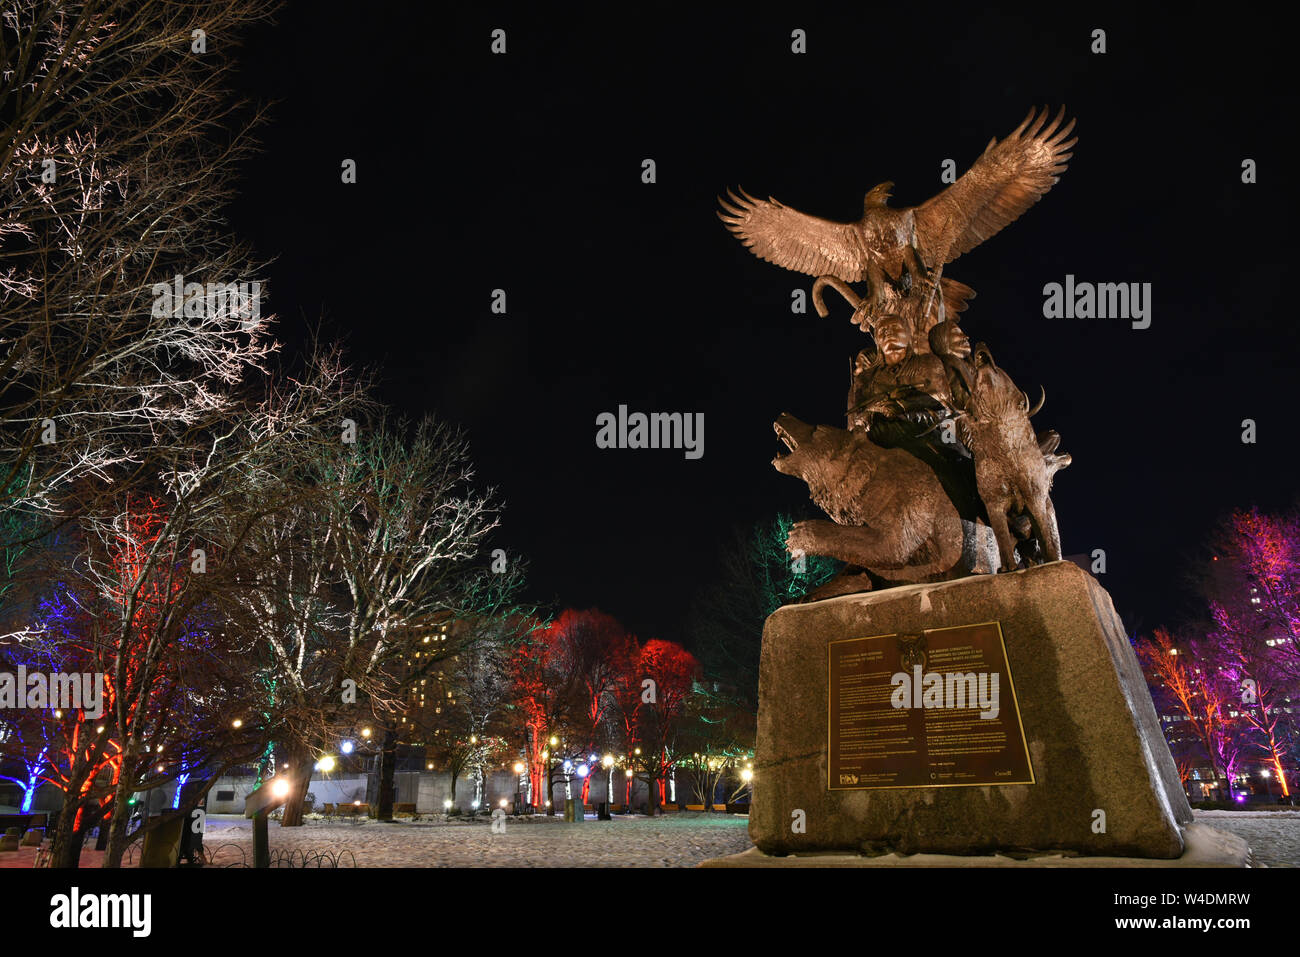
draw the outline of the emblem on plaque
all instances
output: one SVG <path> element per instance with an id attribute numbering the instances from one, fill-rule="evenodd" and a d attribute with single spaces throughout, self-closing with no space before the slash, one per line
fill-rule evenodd
<path id="1" fill-rule="evenodd" d="M 925 634 L 903 635 L 898 636 L 901 663 L 904 669 L 909 670 L 919 665 L 923 670 L 926 664 L 925 649 Z"/>

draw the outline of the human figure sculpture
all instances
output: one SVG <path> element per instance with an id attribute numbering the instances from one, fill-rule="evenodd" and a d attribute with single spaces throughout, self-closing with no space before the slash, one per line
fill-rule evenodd
<path id="1" fill-rule="evenodd" d="M 912 435 L 927 431 L 952 410 L 952 399 L 943 362 L 932 353 L 920 353 L 913 350 L 911 332 L 898 316 L 885 316 L 876 322 L 874 333 L 878 348 L 872 357 L 860 353 L 850 389 L 848 417 L 850 427 L 874 432 L 873 439 L 888 447 L 900 444 Z"/>
<path id="2" fill-rule="evenodd" d="M 972 351 L 970 341 L 954 321 L 948 320 L 931 327 L 928 338 L 932 353 L 939 357 L 944 366 L 949 390 L 954 406 L 960 409 L 968 409 L 973 372 L 969 364 Z"/>
<path id="3" fill-rule="evenodd" d="M 1052 430 L 1034 434 L 1028 400 L 981 342 L 974 349 L 957 322 L 975 291 L 943 274 L 945 265 L 1014 221 L 1056 183 L 1076 140 L 1067 138 L 1074 124 L 1034 112 L 1004 141 L 993 140 L 970 170 L 944 192 L 918 207 L 889 208 L 890 183 L 868 192 L 861 221 L 836 224 L 742 192 L 722 201 L 726 226 L 760 258 L 816 277 L 811 294 L 819 316 L 829 315 L 821 294 L 829 286 L 853 306 L 852 321 L 875 342 L 852 362 L 845 429 L 808 425 L 784 414 L 775 429 L 791 453 L 773 460 L 777 469 L 807 481 L 813 498 L 831 518 L 797 523 L 786 544 L 791 551 L 836 557 L 849 565 L 830 587 L 835 594 L 886 583 L 940 580 L 983 571 L 1009 571 L 1027 563 L 1061 558 L 1059 531 L 1049 493 L 1054 473 L 1070 463 L 1070 456 L 1056 453 L 1060 437 Z M 849 284 L 866 281 L 862 295 Z"/>

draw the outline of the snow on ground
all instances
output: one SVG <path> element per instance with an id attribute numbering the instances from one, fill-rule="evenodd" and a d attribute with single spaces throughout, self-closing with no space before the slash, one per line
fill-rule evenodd
<path id="1" fill-rule="evenodd" d="M 300 829 L 283 829 L 272 823 L 269 836 L 272 849 L 329 851 L 350 850 L 361 867 L 502 866 L 691 867 L 703 860 L 747 850 L 751 845 L 744 816 L 687 812 L 655 818 L 620 817 L 609 823 L 589 818 L 582 826 L 567 825 L 559 818 L 506 819 L 506 834 L 492 834 L 487 823 L 450 822 L 331 824 L 312 821 Z M 1257 863 L 1270 867 L 1300 867 L 1300 811 L 1196 811 L 1197 822 L 1238 835 L 1251 845 Z M 228 842 L 236 845 L 251 859 L 251 823 L 241 818 L 209 816 L 205 844 L 210 850 Z M 226 847 L 215 857 L 218 864 L 240 859 L 238 851 Z"/>
<path id="2" fill-rule="evenodd" d="M 356 824 L 309 820 L 303 827 L 286 829 L 273 822 L 268 829 L 272 853 L 296 854 L 298 867 L 304 854 L 325 852 L 338 857 L 344 850 L 343 866 L 381 867 L 691 867 L 706 859 L 742 852 L 750 848 L 746 816 L 684 812 L 651 819 L 632 815 L 601 823 L 590 816 L 582 825 L 566 824 L 560 817 L 507 818 L 505 833 L 495 835 L 486 821 L 441 820 L 384 824 L 369 819 Z M 1249 842 L 1258 863 L 1269 867 L 1300 867 L 1300 811 L 1195 811 L 1197 822 L 1235 834 Z M 204 840 L 217 865 L 252 864 L 251 821 L 232 815 L 209 815 Z M 36 848 L 22 848 L 19 852 L 0 854 L 0 867 L 32 867 Z M 97 867 L 103 855 L 86 849 L 81 866 Z"/>
<path id="3" fill-rule="evenodd" d="M 1243 838 L 1250 844 L 1256 862 L 1267 867 L 1300 867 L 1300 811 L 1198 811 L 1193 812 L 1196 820 L 1213 828 L 1224 830 Z"/>
<path id="4" fill-rule="evenodd" d="M 746 816 L 683 812 L 653 818 L 630 816 L 603 823 L 590 816 L 582 825 L 566 824 L 561 817 L 506 818 L 504 833 L 493 833 L 487 820 L 380 823 L 369 819 L 357 824 L 308 821 L 303 827 L 286 829 L 272 822 L 268 828 L 271 852 L 328 852 L 334 856 L 349 850 L 358 867 L 691 867 L 708 858 L 735 853 L 750 847 Z M 252 861 L 251 822 L 240 817 L 209 815 L 204 838 L 205 848 L 213 852 L 215 865 Z M 343 866 L 351 866 L 351 858 L 344 857 Z"/>

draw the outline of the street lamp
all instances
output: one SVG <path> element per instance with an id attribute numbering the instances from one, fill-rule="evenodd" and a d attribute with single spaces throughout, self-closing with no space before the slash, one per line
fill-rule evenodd
<path id="1" fill-rule="evenodd" d="M 523 806 L 522 797 L 522 777 L 525 771 L 525 764 L 521 761 L 516 761 L 512 767 L 516 776 L 516 787 L 515 814 L 520 814 Z"/>
<path id="2" fill-rule="evenodd" d="M 614 801 L 614 797 L 612 775 L 612 770 L 616 760 L 612 754 L 606 754 L 600 762 L 605 772 L 607 784 L 607 809 L 613 805 Z"/>

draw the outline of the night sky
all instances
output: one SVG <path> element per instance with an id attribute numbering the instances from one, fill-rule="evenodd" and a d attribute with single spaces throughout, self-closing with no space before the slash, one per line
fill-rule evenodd
<path id="1" fill-rule="evenodd" d="M 1057 476 L 1053 495 L 1067 555 L 1107 550 L 1106 585 L 1129 628 L 1174 622 L 1198 610 L 1180 582 L 1218 518 L 1233 507 L 1292 505 L 1297 331 L 1290 291 L 1297 195 L 1284 149 L 1294 126 L 1289 34 L 1186 13 L 1148 23 L 1095 15 L 1029 20 L 976 10 L 950 19 L 926 5 L 906 21 L 867 7 L 826 15 L 792 4 L 782 16 L 663 14 L 648 6 L 558 22 L 496 9 L 462 19 L 419 19 L 411 4 L 299 2 L 249 37 L 240 93 L 276 103 L 230 225 L 269 258 L 270 302 L 291 352 L 314 326 L 346 341 L 355 362 L 379 366 L 383 398 L 413 417 L 430 411 L 467 428 L 480 477 L 506 500 L 502 545 L 529 557 L 532 598 L 611 612 L 642 636 L 680 640 L 688 604 L 717 578 L 718 550 L 735 526 L 808 506 L 806 487 L 769 466 L 782 449 L 770 425 L 780 412 L 842 426 L 850 357 L 868 344 L 834 294 L 831 319 L 790 313 L 791 291 L 813 280 L 754 258 L 716 219 L 716 195 L 735 184 L 817 216 L 856 220 L 867 188 L 893 179 L 895 207 L 918 204 L 939 191 L 944 158 L 964 173 L 992 136 L 1005 137 L 1034 105 L 1066 106 L 1079 138 L 1068 172 L 1024 217 L 946 269 L 978 292 L 961 324 L 1033 398 L 1048 393 L 1035 427 L 1057 429 L 1075 464 Z M 595 416 L 623 404 L 632 410 L 705 413 L 705 456 L 691 462 L 678 450 L 597 450 Z M 1152 282 L 1153 319 L 1145 331 L 1119 319 L 1044 319 L 1043 286 L 1070 273 L 1083 282 Z M 490 54 L 491 30 L 507 30 L 507 55 Z M 507 316 L 490 313 L 492 289 L 507 290 Z M 342 159 L 358 161 L 358 183 L 340 183 Z M 808 53 L 790 53 L 793 28 L 807 30 Z M 1108 53 L 1091 54 L 1091 30 L 1106 29 Z M 1258 184 L 1240 182 L 1244 158 L 1258 162 Z M 641 183 L 642 159 L 656 160 L 658 183 Z M 1242 444 L 1243 418 L 1257 421 L 1258 443 Z"/>

